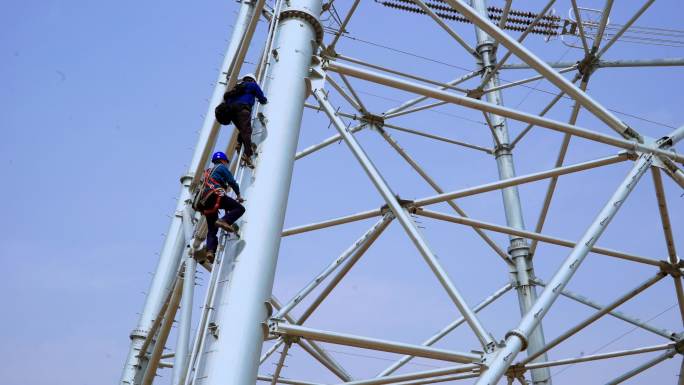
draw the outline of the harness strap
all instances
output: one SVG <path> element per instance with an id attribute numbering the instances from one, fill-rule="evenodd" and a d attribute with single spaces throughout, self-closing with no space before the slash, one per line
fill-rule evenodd
<path id="1" fill-rule="evenodd" d="M 214 206 L 210 209 L 203 210 L 203 213 L 204 215 L 213 214 L 217 212 L 220 206 L 220 203 L 223 196 L 221 194 L 217 194 L 216 202 Z"/>
<path id="2" fill-rule="evenodd" d="M 212 168 L 205 170 L 204 175 L 204 184 L 203 188 L 208 191 L 202 195 L 201 202 L 206 202 L 212 194 L 216 194 L 217 198 L 215 203 L 213 207 L 209 209 L 203 210 L 203 214 L 212 214 L 218 211 L 220 203 L 225 191 L 221 186 L 221 184 L 212 177 L 213 173 L 218 166 L 218 164 Z M 209 181 L 210 182 L 214 185 L 210 185 Z M 220 187 L 213 187 L 218 186 Z"/>

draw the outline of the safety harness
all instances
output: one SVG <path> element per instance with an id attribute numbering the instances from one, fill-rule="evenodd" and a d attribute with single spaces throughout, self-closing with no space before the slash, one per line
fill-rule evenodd
<path id="1" fill-rule="evenodd" d="M 196 211 L 200 211 L 205 215 L 216 213 L 218 211 L 222 197 L 226 194 L 226 192 L 219 182 L 212 178 L 213 173 L 219 165 L 217 165 L 212 168 L 205 170 L 201 181 L 202 185 L 201 189 L 198 189 L 198 194 L 193 201 L 193 207 Z M 212 208 L 206 208 L 205 205 L 212 194 L 216 194 L 216 201 Z"/>

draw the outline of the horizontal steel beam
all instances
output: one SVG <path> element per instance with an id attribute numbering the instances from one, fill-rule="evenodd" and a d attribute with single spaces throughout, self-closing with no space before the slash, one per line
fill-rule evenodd
<path id="1" fill-rule="evenodd" d="M 654 327 L 642 321 L 635 317 L 630 316 L 618 311 L 611 311 L 607 313 L 614 317 L 665 338 L 672 340 L 677 340 L 678 338 L 677 333 L 669 330 Z M 595 302 L 584 296 L 573 292 L 569 290 L 565 289 L 561 291 L 561 295 L 598 310 L 604 309 L 604 306 Z M 546 286 L 546 283 L 537 278 L 533 278 L 532 282 L 537 285 L 542 286 Z"/>
<path id="2" fill-rule="evenodd" d="M 324 384 L 298 380 L 286 379 L 281 377 L 279 378 L 278 378 L 276 382 L 279 383 L 293 385 L 324 385 Z M 267 382 L 272 382 L 274 377 L 270 376 L 262 375 L 258 375 L 257 378 L 258 381 Z"/>
<path id="3" fill-rule="evenodd" d="M 422 379 L 403 382 L 397 385 L 422 385 L 438 383 L 452 381 L 456 381 L 464 379 L 476 378 L 481 374 L 475 373 L 473 374 L 461 374 L 430 378 L 428 379 Z"/>
<path id="4" fill-rule="evenodd" d="M 367 211 L 342 217 L 296 227 L 289 228 L 283 231 L 281 236 L 284 237 L 320 229 L 367 219 L 376 217 L 382 214 L 381 208 Z"/>
<path id="5" fill-rule="evenodd" d="M 499 225 L 466 217 L 460 217 L 418 208 L 415 213 L 422 216 L 445 221 L 497 232 L 532 239 L 551 244 L 572 248 L 576 246 L 576 242 L 562 239 L 530 231 L 516 229 L 511 227 Z M 599 247 L 593 247 L 589 250 L 594 253 L 655 266 L 660 267 L 662 263 L 657 260 Z"/>
<path id="6" fill-rule="evenodd" d="M 415 380 L 438 377 L 462 373 L 472 372 L 479 369 L 479 365 L 473 364 L 468 364 L 466 365 L 462 365 L 424 371 L 376 378 L 356 381 L 345 383 L 345 385 L 380 385 Z"/>
<path id="7" fill-rule="evenodd" d="M 585 356 L 575 358 L 563 359 L 545 362 L 532 363 L 524 366 L 527 369 L 533 369 L 537 368 L 557 366 L 573 364 L 600 360 L 626 356 L 654 352 L 673 348 L 676 344 L 671 343 L 667 344 L 664 344 L 640 348 L 612 352 Z"/>
<path id="8" fill-rule="evenodd" d="M 557 131 L 567 133 L 587 139 L 629 150 L 634 150 L 661 155 L 684 163 L 684 155 L 677 154 L 673 151 L 664 150 L 652 145 L 639 143 L 635 141 L 607 135 L 566 123 L 531 114 L 499 105 L 486 102 L 473 98 L 444 91 L 376 72 L 334 61 L 323 64 L 325 69 L 333 72 L 340 73 L 406 91 L 449 102 L 458 105 L 498 115 L 523 122 L 530 123 Z"/>
<path id="9" fill-rule="evenodd" d="M 467 93 L 467 90 L 462 88 L 430 79 L 395 70 L 385 67 L 342 55 L 337 55 L 334 59 L 343 60 L 352 63 L 375 69 L 381 71 L 415 80 L 425 83 L 434 85 L 440 87 L 440 89 L 450 89 L 464 93 Z"/>
<path id="10" fill-rule="evenodd" d="M 382 126 L 392 129 L 436 140 L 472 149 L 484 152 L 488 154 L 493 154 L 494 152 L 492 149 L 468 143 L 459 141 L 444 137 L 420 131 L 402 127 L 391 124 L 385 123 Z"/>
<path id="11" fill-rule="evenodd" d="M 352 346 L 367 349 L 376 350 L 400 354 L 407 354 L 432 359 L 463 363 L 472 363 L 480 360 L 480 355 L 469 353 L 452 351 L 428 347 L 353 335 L 321 330 L 314 329 L 302 326 L 283 323 L 276 320 L 272 319 L 270 325 L 270 329 L 273 334 L 305 338 L 313 340 L 341 345 Z"/>
<path id="12" fill-rule="evenodd" d="M 645 67 L 656 67 L 679 66 L 684 66 L 684 58 L 666 58 L 662 59 L 634 60 L 601 60 L 597 63 L 597 67 Z M 502 69 L 532 69 L 527 63 L 516 63 L 514 64 L 509 64 L 502 66 Z M 546 63 L 553 68 L 566 68 L 576 64 L 576 62 L 554 62 L 552 63 Z"/>
<path id="13" fill-rule="evenodd" d="M 565 175 L 589 169 L 608 165 L 624 161 L 628 159 L 628 154 L 619 154 L 616 155 L 580 163 L 558 167 L 547 170 L 529 174 L 522 175 L 511 178 L 464 189 L 415 200 L 414 205 L 418 207 L 425 206 L 450 200 L 497 190 L 504 188 L 542 180 L 555 176 Z"/>
<path id="14" fill-rule="evenodd" d="M 351 381 L 352 378 L 345 369 L 340 366 L 336 361 L 315 342 L 303 339 L 297 342 L 299 346 L 317 360 L 334 374 L 344 381 Z M 283 306 L 275 296 L 272 296 L 270 301 L 275 309 L 279 313 L 275 313 L 281 318 L 283 318 L 288 322 L 293 324 L 297 322 L 287 313 L 282 314 Z M 280 338 L 278 343 L 274 344 L 275 347 L 284 343 L 286 339 Z"/>

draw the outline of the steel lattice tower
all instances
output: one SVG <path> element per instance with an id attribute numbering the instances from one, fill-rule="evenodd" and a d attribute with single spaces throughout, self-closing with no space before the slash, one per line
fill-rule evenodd
<path id="1" fill-rule="evenodd" d="M 661 281 L 674 281 L 674 290 L 668 290 L 684 318 L 684 287 L 664 182 L 684 189 L 684 157 L 674 150 L 684 135 L 684 126 L 657 137 L 647 136 L 638 126 L 627 124 L 587 92 L 590 79 L 599 68 L 684 66 L 684 59 L 606 61 L 603 56 L 617 40 L 630 38 L 629 31 L 655 1 L 646 0 L 628 20 L 609 31 L 609 18 L 616 3 L 606 0 L 595 21 L 582 20 L 582 8 L 571 0 L 573 18 L 567 20 L 549 13 L 556 1 L 551 0 L 534 12 L 521 12 L 508 0 L 502 8 L 493 7 L 484 0 L 375 0 L 387 12 L 411 11 L 418 23 L 434 22 L 435 33 L 445 33 L 470 55 L 473 71 L 447 82 L 346 56 L 336 48 L 361 1 L 283 0 L 243 0 L 210 104 L 187 174 L 182 177 L 178 202 L 138 324 L 131 335 L 131 345 L 120 384 L 151 385 L 159 369 L 172 366 L 172 384 L 253 384 L 258 381 L 293 384 L 321 384 L 314 378 L 286 379 L 282 374 L 292 348 L 297 347 L 333 374 L 338 384 L 418 384 L 465 380 L 481 385 L 496 384 L 505 377 L 509 383 L 552 384 L 552 367 L 653 353 L 645 361 L 623 373 L 616 373 L 610 384 L 621 383 L 666 360 L 684 353 L 680 323 L 661 327 L 615 309 Z M 370 337 L 309 327 L 307 321 L 370 248 L 392 224 L 402 231 L 424 262 L 459 316 L 422 344 Z M 295 162 L 339 141 L 357 163 L 367 177 L 383 202 L 379 207 L 320 222 L 283 229 Z M 246 199 L 246 213 L 240 220 L 240 237 L 222 234 L 215 264 L 198 267 L 193 257 L 202 253 L 207 228 L 201 215 L 192 211 L 189 202 L 212 151 L 223 149 L 233 157 L 231 164 Z M 285 303 L 272 296 L 282 238 L 370 219 L 376 221 Z M 427 239 L 419 218 L 460 225 L 482 244 L 483 256 L 495 260 L 509 281 L 478 303 L 466 296 L 448 261 L 437 256 L 436 247 Z M 560 177 L 620 164 L 630 165 L 574 240 L 566 240 L 543 232 Z M 218 141 L 220 128 L 212 113 L 226 90 L 236 84 L 250 46 L 260 51 L 255 70 L 270 103 L 254 108 L 254 139 L 259 148 L 254 169 L 239 166 L 235 132 L 225 144 Z M 394 130 L 485 154 L 495 160 L 498 179 L 453 190 L 445 189 L 391 134 Z M 660 229 L 665 239 L 666 256 L 642 255 L 598 246 L 598 240 L 642 179 L 652 179 Z M 623 261 L 649 271 L 647 279 L 603 304 L 567 289 L 589 253 Z M 548 355 L 576 334 L 611 316 L 662 340 L 657 344 L 567 358 L 553 358 Z M 489 148 L 394 124 L 396 117 L 417 113 L 450 104 L 479 113 L 494 144 Z M 373 151 L 359 140 L 362 129 L 385 141 L 434 193 L 415 199 L 401 199 L 375 162 Z M 517 144 L 534 128 L 563 134 L 553 168 L 540 166 L 533 172 L 516 174 Z M 375 376 L 355 377 L 320 344 L 326 343 L 404 355 Z M 540 80 L 555 86 L 553 97 L 538 114 L 504 106 L 503 91 Z M 522 43 L 531 34 L 577 38 L 577 61 L 547 63 Z M 352 79 L 371 83 L 398 92 L 414 94 L 413 98 L 385 111 L 372 109 L 352 84 Z M 502 196 L 504 224 L 469 217 L 458 200 L 494 192 Z M 545 317 L 561 297 L 592 309 L 581 321 L 559 332 L 549 333 Z M 327 118 L 337 133 L 320 143 L 297 151 L 304 110 Z M 480 311 L 506 296 L 516 297 L 519 313 L 506 313 L 506 330 L 494 332 Z M 526 201 L 518 189 L 542 181 L 543 199 L 533 232 L 527 229 L 524 218 Z M 566 252 L 551 273 L 540 278 L 534 267 L 540 243 L 564 247 Z M 566 160 L 572 137 L 600 147 L 605 156 L 573 163 Z M 192 314 L 197 269 L 207 269 L 209 276 L 199 313 Z M 441 348 L 433 346 L 461 325 L 471 333 L 468 342 Z M 431 370 L 407 371 L 405 365 L 417 357 L 450 363 Z M 545 116 L 563 98 L 573 102 L 568 122 Z M 334 6 L 345 7 L 345 18 L 337 18 L 337 28 L 324 27 L 321 16 L 336 13 Z M 580 112 L 588 114 L 611 133 L 577 125 Z M 535 76 L 505 83 L 499 77 L 521 69 L 534 70 Z M 476 33 L 472 41 L 452 28 L 455 22 L 471 22 Z M 172 345 L 169 337 L 174 320 L 178 323 L 173 354 L 163 350 Z M 259 374 L 259 366 L 270 360 L 277 366 L 269 375 Z M 522 122 L 526 127 L 513 138 L 510 122 Z M 265 21 L 264 39 L 258 42 L 257 23 Z M 511 56 L 520 60 L 518 64 L 508 63 Z"/>

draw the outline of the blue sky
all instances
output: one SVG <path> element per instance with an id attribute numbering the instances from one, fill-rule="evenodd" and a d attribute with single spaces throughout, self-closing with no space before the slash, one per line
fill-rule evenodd
<path id="1" fill-rule="evenodd" d="M 234 1 L 176 2 L 25 1 L 7 1 L 0 16 L 0 126 L 5 138 L 0 143 L 0 168 L 6 184 L 0 195 L 5 204 L 0 224 L 0 253 L 6 274 L 0 285 L 6 310 L 0 321 L 0 367 L 4 384 L 87 384 L 117 381 L 128 345 L 128 334 L 136 322 L 175 202 L 179 176 L 185 172 L 239 5 Z M 309 326 L 418 344 L 457 316 L 456 311 L 398 225 L 393 223 L 311 320 Z M 446 82 L 476 67 L 471 58 L 428 18 L 404 13 L 364 1 L 349 27 L 351 38 L 340 39 L 339 53 Z M 294 226 L 377 207 L 383 202 L 343 143 L 335 145 L 296 162 L 285 227 Z M 659 138 L 681 124 L 681 90 L 684 84 L 681 68 L 602 69 L 593 76 L 588 92 L 643 134 Z M 507 282 L 506 268 L 469 228 L 421 218 L 422 231 L 471 305 Z M 544 233 L 577 240 L 630 167 L 625 163 L 561 178 Z M 372 220 L 285 239 L 282 243 L 274 292 L 284 302 L 371 225 Z M 389 131 L 447 191 L 497 180 L 495 161 L 487 154 Z M 598 244 L 657 259 L 667 258 L 650 175 L 646 175 Z M 654 274 L 654 269 L 591 254 L 568 287 L 605 303 Z M 395 119 L 397 124 L 488 147 L 492 141 L 480 113 L 449 106 Z M 356 135 L 395 191 L 408 200 L 434 194 L 432 190 L 371 130 Z M 636 316 L 677 332 L 682 330 L 670 277 L 620 308 Z M 552 167 L 561 138 L 560 134 L 537 127 L 516 147 L 516 169 L 521 174 Z M 552 359 L 591 353 L 632 328 L 608 317 L 551 352 Z M 601 383 L 646 360 L 649 355 L 574 367 L 557 376 L 555 384 Z M 396 356 L 329 345 L 330 352 L 359 378 L 376 374 Z M 516 297 L 510 293 L 482 314 L 483 323 L 500 339 L 519 319 Z M 503 93 L 506 105 L 537 113 L 551 97 L 552 85 L 542 82 L 531 88 L 514 88 Z M 358 80 L 351 80 L 367 107 L 379 113 L 412 96 Z M 562 298 L 543 324 L 548 337 L 558 335 L 591 312 Z M 605 56 L 609 59 L 684 57 L 682 48 L 618 43 Z M 458 201 L 473 218 L 505 224 L 499 192 Z M 335 379 L 295 348 L 284 376 L 332 383 Z M 677 0 L 657 1 L 637 25 L 678 29 Z M 546 60 L 578 60 L 582 51 L 531 35 L 524 43 Z M 335 133 L 321 113 L 305 111 L 299 148 L 304 148 Z M 527 228 L 534 228 L 547 184 L 540 182 L 520 187 Z M 538 276 L 548 280 L 569 250 L 540 244 L 535 261 Z M 678 250 L 684 226 L 682 189 L 664 178 Z M 576 162 L 614 154 L 614 148 L 573 138 L 567 162 Z M 674 383 L 681 358 L 676 357 L 639 376 L 633 383 Z M 665 342 L 641 331 L 633 331 L 604 348 L 603 352 Z M 472 335 L 464 326 L 438 346 L 466 351 L 477 346 Z M 610 23 L 623 24 L 641 4 L 618 5 Z M 606 133 L 614 133 L 583 110 L 578 125 Z M 547 116 L 567 121 L 572 104 L 565 99 Z M 474 41 L 473 25 L 453 24 L 467 41 Z M 419 359 L 405 371 L 420 370 L 444 363 Z M 504 71 L 501 79 L 514 80 L 533 75 L 531 71 Z M 262 48 L 254 46 L 247 55 L 247 70 L 251 69 Z M 537 2 L 517 1 L 514 6 L 522 10 L 537 10 Z M 559 1 L 555 9 L 565 17 L 570 1 Z M 508 122 L 513 136 L 525 128 L 522 123 Z M 343 111 L 352 112 L 340 97 L 331 99 Z M 586 0 L 585 7 L 601 8 L 603 1 Z M 491 234 L 504 249 L 506 237 Z M 347 2 L 337 1 L 340 12 L 346 14 Z M 449 213 L 449 206 L 437 205 L 434 209 Z M 208 277 L 199 275 L 200 292 Z M 404 50 L 413 56 L 379 46 Z M 256 35 L 264 36 L 263 22 Z"/>

